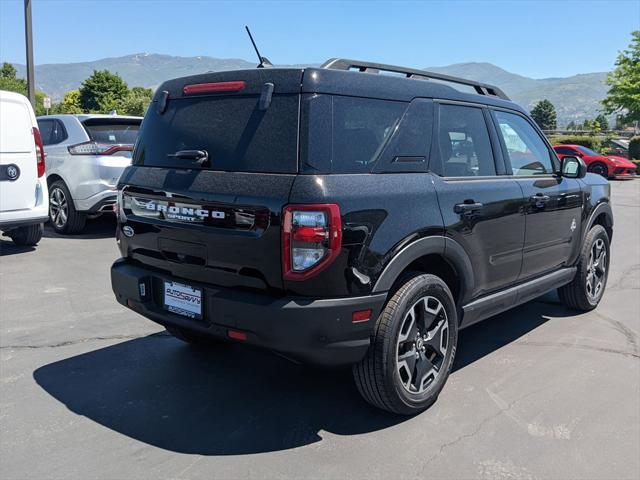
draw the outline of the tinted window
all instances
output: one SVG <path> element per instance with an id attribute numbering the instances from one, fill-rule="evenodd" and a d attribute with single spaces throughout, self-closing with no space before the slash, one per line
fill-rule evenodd
<path id="1" fill-rule="evenodd" d="M 50 141 L 54 125 L 53 120 L 37 120 L 38 126 L 40 133 L 42 139 L 43 145 L 50 145 L 52 141 Z"/>
<path id="2" fill-rule="evenodd" d="M 583 153 L 586 155 L 592 156 L 596 156 L 600 155 L 600 154 L 586 147 L 582 146 L 578 146 L 577 148 Z"/>
<path id="3" fill-rule="evenodd" d="M 406 103 L 369 99 L 333 96 L 333 121 L 332 173 L 370 172 L 372 165 L 377 159 L 383 147 L 399 122 L 406 107 Z"/>
<path id="4" fill-rule="evenodd" d="M 297 171 L 298 95 L 274 95 L 268 110 L 258 109 L 259 96 L 209 96 L 174 99 L 169 100 L 164 114 L 158 114 L 154 106 L 147 113 L 134 154 L 134 164 L 154 166 L 191 168 L 200 167 L 194 159 L 174 157 L 175 152 L 186 150 L 202 150 L 207 151 L 211 169 L 227 171 L 288 173 Z"/>
<path id="5" fill-rule="evenodd" d="M 557 153 L 561 154 L 570 155 L 575 155 L 576 153 L 572 148 L 564 147 L 554 147 L 554 149 Z"/>
<path id="6" fill-rule="evenodd" d="M 496 174 L 494 159 L 488 132 L 483 113 L 480 108 L 455 105 L 440 105 L 438 141 L 442 163 L 442 171 L 444 176 L 460 177 L 469 176 L 490 176 Z"/>
<path id="7" fill-rule="evenodd" d="M 507 157 L 510 162 L 514 175 L 536 175 L 553 173 L 551 155 L 545 143 L 528 121 L 518 115 L 500 111 L 494 111 L 507 152 Z"/>
<path id="8" fill-rule="evenodd" d="M 135 144 L 140 126 L 140 120 L 120 119 L 92 119 L 86 120 L 83 124 L 90 138 L 97 142 L 107 144 Z"/>

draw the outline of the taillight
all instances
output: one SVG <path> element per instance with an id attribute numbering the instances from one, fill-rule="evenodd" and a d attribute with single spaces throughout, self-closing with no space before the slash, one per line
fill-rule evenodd
<path id="1" fill-rule="evenodd" d="M 68 147 L 68 150 L 71 155 L 109 155 L 121 151 L 127 151 L 131 152 L 133 149 L 133 145 L 127 144 L 105 144 L 93 141 L 89 141 L 73 145 Z"/>
<path id="2" fill-rule="evenodd" d="M 33 127 L 32 131 L 34 136 L 34 140 L 36 149 L 37 165 L 37 173 L 38 177 L 42 177 L 45 172 L 45 153 L 41 135 L 38 128 Z"/>
<path id="3" fill-rule="evenodd" d="M 283 276 L 285 280 L 304 280 L 316 274 L 325 268 L 339 255 L 342 242 L 342 231 L 340 210 L 337 204 L 312 204 L 310 205 L 290 205 L 285 207 L 283 213 L 282 250 Z"/>

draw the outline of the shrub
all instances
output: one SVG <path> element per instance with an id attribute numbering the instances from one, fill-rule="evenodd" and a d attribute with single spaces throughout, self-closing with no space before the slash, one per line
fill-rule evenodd
<path id="1" fill-rule="evenodd" d="M 631 159 L 640 160 L 640 136 L 635 136 L 630 139 L 629 148 L 629 158 Z"/>
<path id="2" fill-rule="evenodd" d="M 591 149 L 599 153 L 602 149 L 602 139 L 594 136 L 562 136 L 560 137 L 554 137 L 550 138 L 550 142 L 554 145 L 561 144 L 570 144 L 581 145 Z"/>

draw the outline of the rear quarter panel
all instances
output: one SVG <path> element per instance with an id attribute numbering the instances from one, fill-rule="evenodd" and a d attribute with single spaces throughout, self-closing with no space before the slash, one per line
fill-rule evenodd
<path id="1" fill-rule="evenodd" d="M 376 281 L 395 253 L 409 242 L 424 236 L 443 233 L 443 223 L 431 177 L 425 173 L 401 174 L 312 175 L 297 175 L 289 199 L 289 204 L 322 203 L 337 203 L 341 210 L 343 233 L 343 245 L 341 253 L 331 265 L 316 276 L 301 282 L 291 281 L 284 282 L 286 290 L 293 294 L 317 297 L 328 296 L 341 296 L 370 293 Z M 362 282 L 363 277 L 370 281 Z"/>

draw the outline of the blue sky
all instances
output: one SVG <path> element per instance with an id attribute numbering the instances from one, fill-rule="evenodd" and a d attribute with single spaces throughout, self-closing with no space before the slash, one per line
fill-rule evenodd
<path id="1" fill-rule="evenodd" d="M 142 52 L 187 56 L 205 55 L 214 57 L 254 59 L 253 51 L 243 29 L 244 24 L 250 25 L 263 54 L 275 63 L 318 63 L 335 56 L 365 59 L 422 68 L 464 62 L 490 62 L 512 72 L 536 78 L 541 78 L 611 70 L 618 51 L 628 46 L 631 30 L 640 29 L 640 1 L 456 1 L 361 1 L 341 2 L 287 1 L 229 2 L 225 1 L 93 0 L 75 1 L 33 0 L 33 21 L 36 64 L 78 62 Z M 24 63 L 23 0 L 0 0 L 0 60 Z"/>

